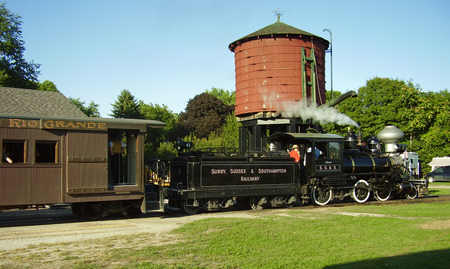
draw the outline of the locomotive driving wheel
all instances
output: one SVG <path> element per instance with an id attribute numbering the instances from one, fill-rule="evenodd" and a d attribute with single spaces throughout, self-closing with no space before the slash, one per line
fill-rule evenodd
<path id="1" fill-rule="evenodd" d="M 194 215 L 199 213 L 200 209 L 200 207 L 195 207 L 190 203 L 187 202 L 189 201 L 183 201 L 182 208 L 185 213 L 189 215 Z"/>
<path id="2" fill-rule="evenodd" d="M 411 187 L 410 189 L 406 194 L 406 198 L 411 200 L 414 199 L 418 197 L 418 190 L 415 185 L 410 182 L 409 183 Z"/>
<path id="3" fill-rule="evenodd" d="M 383 186 L 380 188 L 378 188 L 374 190 L 374 195 L 376 200 L 384 202 L 385 201 L 389 200 L 391 196 L 392 192 L 392 190 L 391 186 Z"/>
<path id="4" fill-rule="evenodd" d="M 323 206 L 327 205 L 332 199 L 333 197 L 332 189 L 328 187 L 314 186 L 312 192 L 313 199 L 315 204 L 322 206 Z"/>
<path id="5" fill-rule="evenodd" d="M 264 207 L 267 203 L 267 198 L 265 197 L 258 198 L 254 197 L 255 198 L 250 198 L 249 203 L 250 201 L 250 206 L 252 210 L 260 210 L 264 209 Z"/>
<path id="6" fill-rule="evenodd" d="M 352 193 L 353 198 L 356 202 L 360 203 L 364 203 L 369 199 L 370 195 L 370 188 L 369 184 L 366 180 L 362 180 L 362 179 L 355 183 Z"/>

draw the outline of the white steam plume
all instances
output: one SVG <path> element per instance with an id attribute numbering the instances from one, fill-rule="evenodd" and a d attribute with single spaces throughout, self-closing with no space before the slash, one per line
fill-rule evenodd
<path id="1" fill-rule="evenodd" d="M 293 118 L 294 117 L 299 117 L 305 120 L 310 119 L 317 122 L 321 124 L 330 123 L 335 123 L 339 125 L 350 125 L 355 126 L 359 128 L 359 126 L 356 122 L 346 115 L 339 112 L 334 108 L 327 105 L 318 106 L 314 103 L 308 105 L 306 101 L 304 100 L 297 102 L 284 102 L 280 104 L 279 110 L 283 117 Z"/>

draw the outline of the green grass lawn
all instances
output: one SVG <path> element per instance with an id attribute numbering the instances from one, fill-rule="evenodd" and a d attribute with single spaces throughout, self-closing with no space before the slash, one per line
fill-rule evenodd
<path id="1" fill-rule="evenodd" d="M 284 211 L 282 216 L 276 215 L 277 211 L 273 210 L 269 213 L 256 213 L 260 216 L 255 219 L 208 219 L 188 224 L 174 232 L 181 238 L 183 242 L 159 247 L 148 247 L 138 251 L 112 253 L 111 259 L 125 259 L 128 268 L 350 268 L 450 268 L 450 202 L 444 203 L 426 203 L 399 205 L 369 206 L 359 206 L 339 208 L 313 209 L 296 209 Z"/>
<path id="2" fill-rule="evenodd" d="M 437 196 L 444 195 L 450 195 L 450 182 L 434 182 L 429 184 L 429 194 L 432 195 L 439 195 Z"/>
<path id="3" fill-rule="evenodd" d="M 450 268 L 450 202 L 368 205 L 340 207 L 301 208 L 256 211 L 251 213 L 254 218 L 211 218 L 189 223 L 172 232 L 173 241 L 159 246 L 152 245 L 156 235 L 143 234 L 121 238 L 123 245 L 138 239 L 144 243 L 140 249 L 127 248 L 123 249 L 106 248 L 105 252 L 91 257 L 81 255 L 74 250 L 60 253 L 60 264 L 65 268 L 243 268 L 416 268 Z M 50 268 L 55 264 L 48 261 L 39 263 L 39 259 L 45 258 L 46 254 L 41 254 L 29 260 L 31 264 Z M 17 251 L 16 262 L 23 261 L 30 258 L 20 256 L 21 251 Z M 114 246 L 113 239 L 105 240 L 103 246 Z M 8 253 L 3 253 L 0 257 L 5 259 Z M 11 262 L 12 267 L 18 263 Z"/>

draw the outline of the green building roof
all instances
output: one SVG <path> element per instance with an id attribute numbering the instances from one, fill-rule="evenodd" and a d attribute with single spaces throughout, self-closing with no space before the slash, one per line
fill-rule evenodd
<path id="1" fill-rule="evenodd" d="M 279 37 L 283 36 L 287 37 L 291 37 L 308 36 L 317 38 L 322 40 L 328 43 L 326 39 L 312 34 L 284 23 L 278 20 L 278 21 L 259 30 L 243 37 L 229 44 L 229 49 L 234 52 L 234 48 L 241 43 L 245 42 L 249 40 L 264 38 L 269 37 Z"/>

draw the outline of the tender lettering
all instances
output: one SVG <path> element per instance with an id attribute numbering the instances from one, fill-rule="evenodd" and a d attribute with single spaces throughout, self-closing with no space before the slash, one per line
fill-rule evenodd
<path id="1" fill-rule="evenodd" d="M 260 168 L 259 170 L 258 168 L 258 174 L 283 174 L 287 173 L 287 169 L 285 168 L 268 169 L 264 169 Z"/>
<path id="2" fill-rule="evenodd" d="M 260 181 L 260 177 L 258 176 L 241 176 L 240 180 L 242 181 L 240 182 L 255 182 Z"/>
<path id="3" fill-rule="evenodd" d="M 211 169 L 211 175 L 226 174 L 227 174 L 226 169 Z"/>
<path id="4" fill-rule="evenodd" d="M 246 169 L 230 169 L 230 174 L 246 174 Z"/>

